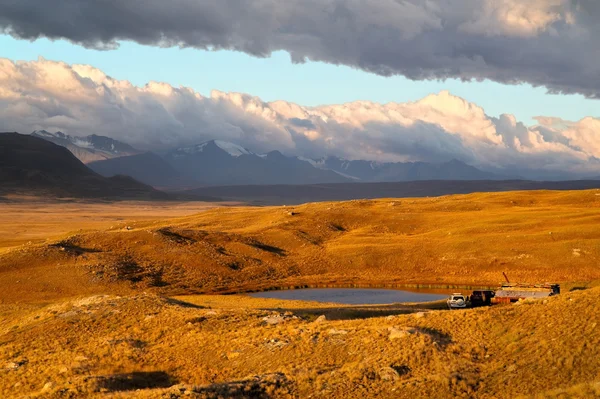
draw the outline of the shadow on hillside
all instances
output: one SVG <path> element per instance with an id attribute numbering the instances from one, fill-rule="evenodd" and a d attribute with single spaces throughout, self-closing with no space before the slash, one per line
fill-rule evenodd
<path id="1" fill-rule="evenodd" d="M 208 309 L 207 307 L 180 300 L 172 298 L 167 298 L 165 299 L 168 304 L 174 305 L 186 308 L 201 309 Z"/>
<path id="2" fill-rule="evenodd" d="M 258 249 L 273 253 L 279 256 L 286 256 L 287 254 L 285 250 L 281 248 L 265 244 L 258 241 L 251 241 L 246 244 Z"/>
<path id="3" fill-rule="evenodd" d="M 110 392 L 131 391 L 141 389 L 168 388 L 176 383 L 176 382 L 170 375 L 162 371 L 155 371 L 153 372 L 135 372 L 95 377 L 98 388 L 105 389 Z"/>
<path id="4" fill-rule="evenodd" d="M 48 245 L 49 247 L 56 248 L 67 253 L 71 255 L 75 255 L 77 256 L 90 253 L 99 253 L 103 251 L 91 248 L 85 248 L 72 243 L 67 241 L 62 241 L 57 243 Z"/>
<path id="5" fill-rule="evenodd" d="M 172 231 L 167 228 L 163 228 L 156 231 L 171 241 L 175 242 L 179 244 L 192 244 L 196 242 L 196 240 L 190 237 L 187 237 L 178 233 Z"/>
<path id="6" fill-rule="evenodd" d="M 441 331 L 433 328 L 423 327 L 416 327 L 415 330 L 421 334 L 429 336 L 433 342 L 435 342 L 439 347 L 443 349 L 452 343 L 452 337 L 448 334 Z"/>
<path id="7" fill-rule="evenodd" d="M 569 292 L 580 291 L 586 290 L 589 288 L 585 286 L 574 286 L 576 287 L 572 287 L 569 291 Z"/>
<path id="8" fill-rule="evenodd" d="M 252 378 L 235 381 L 231 381 L 220 383 L 216 383 L 204 386 L 195 387 L 193 390 L 194 393 L 203 395 L 210 398 L 244 398 L 267 399 L 273 396 L 268 393 L 290 384 L 284 374 L 277 373 L 272 375 L 260 376 L 256 376 Z"/>

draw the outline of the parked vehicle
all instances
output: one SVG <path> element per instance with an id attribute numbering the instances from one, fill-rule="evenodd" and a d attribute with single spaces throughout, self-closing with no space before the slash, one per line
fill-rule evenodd
<path id="1" fill-rule="evenodd" d="M 449 309 L 463 309 L 467 307 L 467 297 L 460 293 L 454 293 L 448 298 L 447 303 Z"/>
<path id="2" fill-rule="evenodd" d="M 490 306 L 492 303 L 492 299 L 495 295 L 495 292 L 491 290 L 476 290 L 471 294 L 470 299 L 471 307 Z"/>

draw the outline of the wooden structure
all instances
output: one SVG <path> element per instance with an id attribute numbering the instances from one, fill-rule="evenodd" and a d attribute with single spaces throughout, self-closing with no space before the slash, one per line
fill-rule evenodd
<path id="1" fill-rule="evenodd" d="M 492 303 L 507 303 L 516 302 L 522 299 L 538 299 L 560 294 L 560 284 L 551 284 L 547 283 L 543 284 L 535 284 L 511 283 L 505 273 L 503 273 L 507 283 L 502 284 L 501 288 L 495 292 Z"/>

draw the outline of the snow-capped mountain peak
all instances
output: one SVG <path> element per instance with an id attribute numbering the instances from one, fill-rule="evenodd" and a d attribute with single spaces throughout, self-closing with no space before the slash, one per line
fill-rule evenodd
<path id="1" fill-rule="evenodd" d="M 178 153 L 182 153 L 190 155 L 201 153 L 205 151 L 209 145 L 215 144 L 215 146 L 229 154 L 231 156 L 236 158 L 242 155 L 249 155 L 253 153 L 241 146 L 233 143 L 220 140 L 212 140 L 194 146 L 179 148 L 177 150 Z"/>
<path id="2" fill-rule="evenodd" d="M 37 130 L 33 132 L 32 131 L 32 135 L 40 137 L 53 138 L 57 137 L 56 136 L 56 135 L 49 132 L 45 130 Z"/>
<path id="3" fill-rule="evenodd" d="M 317 165 L 317 161 L 316 161 L 313 159 L 308 158 L 300 156 L 297 157 L 298 160 L 310 163 L 313 167 L 318 167 Z"/>
<path id="4" fill-rule="evenodd" d="M 214 140 L 214 143 L 220 148 L 225 151 L 230 155 L 234 157 L 238 157 L 242 155 L 248 155 L 252 154 L 251 152 L 244 148 L 236 144 L 224 141 L 218 140 Z"/>
<path id="5" fill-rule="evenodd" d="M 136 154 L 141 152 L 127 144 L 111 138 L 92 134 L 87 136 L 72 136 L 59 131 L 52 133 L 45 130 L 36 130 L 30 134 L 67 148 L 78 158 L 85 163 L 106 159 Z"/>

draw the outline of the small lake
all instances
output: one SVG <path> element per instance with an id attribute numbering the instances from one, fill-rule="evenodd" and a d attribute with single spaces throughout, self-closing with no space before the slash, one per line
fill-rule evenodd
<path id="1" fill-rule="evenodd" d="M 284 290 L 270 291 L 248 294 L 256 298 L 264 298 L 288 300 L 295 300 L 325 302 L 330 302 L 342 304 L 358 305 L 373 304 L 388 304 L 408 302 L 427 302 L 436 301 L 448 298 L 448 294 L 440 293 L 433 293 L 426 290 L 420 291 L 411 291 L 391 289 L 373 289 L 351 288 L 318 288 L 314 289 L 306 289 Z"/>

